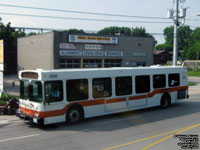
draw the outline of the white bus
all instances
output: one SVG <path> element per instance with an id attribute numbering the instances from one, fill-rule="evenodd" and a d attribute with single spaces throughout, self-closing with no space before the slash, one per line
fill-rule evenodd
<path id="1" fill-rule="evenodd" d="M 68 121 L 72 123 L 76 123 L 82 119 L 92 117 L 140 109 L 157 106 L 165 108 L 172 104 L 180 101 L 183 99 L 188 98 L 188 77 L 187 68 L 183 67 L 174 66 L 166 67 L 161 67 L 151 66 L 153 67 L 119 68 L 106 68 L 84 69 L 47 70 L 43 69 L 19 71 L 20 87 L 20 102 L 17 116 L 27 119 L 37 124 L 50 124 Z"/>

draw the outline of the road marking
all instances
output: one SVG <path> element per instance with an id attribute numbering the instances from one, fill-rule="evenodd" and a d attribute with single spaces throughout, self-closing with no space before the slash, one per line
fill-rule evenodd
<path id="1" fill-rule="evenodd" d="M 6 139 L 0 140 L 0 143 L 3 142 L 15 140 L 27 138 L 37 136 L 41 135 L 39 134 L 32 134 L 34 135 L 30 135 L 18 137 Z"/>
<path id="2" fill-rule="evenodd" d="M 167 132 L 162 133 L 160 134 L 145 138 L 138 140 L 123 144 L 108 148 L 104 149 L 105 150 L 110 150 L 125 146 L 132 144 L 133 144 L 144 141 L 148 140 L 161 136 L 176 132 L 175 134 L 180 134 L 177 132 L 179 132 L 183 133 L 181 131 L 185 132 L 186 129 L 186 131 L 192 129 L 196 127 L 199 127 L 200 125 L 200 124 L 198 124 L 190 126 L 175 130 Z M 175 135 L 173 134 L 174 135 L 169 135 L 171 136 Z M 157 144 L 152 143 L 155 145 Z"/>
<path id="3" fill-rule="evenodd" d="M 23 122 L 20 120 L 2 120 L 1 122 L 0 120 L 0 125 L 4 124 L 8 124 L 12 123 Z"/>
<path id="4" fill-rule="evenodd" d="M 169 136 L 155 142 L 142 149 L 142 150 L 146 150 L 160 143 L 165 141 L 170 138 L 172 138 L 175 134 L 179 134 L 192 129 L 198 127 L 200 127 L 200 124 L 195 124 L 197 125 L 190 126 L 185 129 L 182 130 L 171 135 L 169 135 Z"/>

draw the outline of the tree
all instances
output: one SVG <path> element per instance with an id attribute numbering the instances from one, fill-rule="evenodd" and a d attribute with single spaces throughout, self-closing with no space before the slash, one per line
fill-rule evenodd
<path id="1" fill-rule="evenodd" d="M 74 33 L 85 33 L 84 30 L 80 29 L 68 29 L 70 30 L 66 30 L 69 34 Z"/>
<path id="2" fill-rule="evenodd" d="M 162 50 L 171 51 L 172 48 L 173 50 L 173 45 L 168 44 L 164 43 L 165 44 L 160 44 L 155 46 L 155 49 L 158 50 Z"/>
<path id="3" fill-rule="evenodd" d="M 27 36 L 37 35 L 37 33 L 35 32 L 31 32 L 26 35 Z"/>
<path id="4" fill-rule="evenodd" d="M 131 29 L 128 27 L 122 27 L 113 26 L 109 27 L 106 27 L 99 31 L 98 30 L 98 34 L 105 35 L 116 35 L 114 34 L 118 33 L 126 35 L 131 35 Z"/>
<path id="5" fill-rule="evenodd" d="M 199 60 L 200 58 L 200 28 L 196 28 L 191 34 L 187 40 L 186 42 L 187 44 L 184 48 L 184 50 L 182 56 L 184 59 Z"/>
<path id="6" fill-rule="evenodd" d="M 0 39 L 3 39 L 4 41 L 4 58 L 5 74 L 10 74 L 17 73 L 17 38 L 25 36 L 25 33 L 24 33 L 20 30 L 15 31 L 15 29 L 11 27 L 11 23 L 9 23 L 6 25 L 5 25 L 2 23 L 0 23 Z"/>
<path id="7" fill-rule="evenodd" d="M 179 28 L 178 31 L 178 48 L 179 50 L 183 50 L 183 49 L 187 44 L 187 38 L 189 37 L 192 32 L 192 31 L 189 26 L 183 26 Z M 173 51 L 173 40 L 174 42 L 173 38 L 174 40 L 173 34 L 174 36 L 174 28 L 175 27 L 171 26 L 164 29 L 165 44 L 169 46 L 170 47 L 171 47 L 169 51 Z"/>
<path id="8" fill-rule="evenodd" d="M 150 34 L 146 33 L 146 29 L 142 27 L 135 27 L 137 28 L 132 28 L 132 30 L 131 34 L 134 36 L 148 37 L 152 37 Z"/>

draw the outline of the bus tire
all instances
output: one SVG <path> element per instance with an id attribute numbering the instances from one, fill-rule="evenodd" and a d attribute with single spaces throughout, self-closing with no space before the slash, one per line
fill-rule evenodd
<path id="1" fill-rule="evenodd" d="M 160 106 L 160 107 L 164 109 L 168 107 L 170 104 L 171 103 L 170 96 L 169 94 L 164 94 L 161 99 Z"/>
<path id="2" fill-rule="evenodd" d="M 71 109 L 70 107 L 66 115 L 66 122 L 71 124 L 75 124 L 79 122 L 83 119 L 83 110 L 79 107 L 72 107 Z"/>

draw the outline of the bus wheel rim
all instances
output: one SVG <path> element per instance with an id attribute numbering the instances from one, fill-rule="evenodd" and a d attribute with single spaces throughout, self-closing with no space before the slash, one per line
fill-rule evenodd
<path id="1" fill-rule="evenodd" d="M 75 122 L 79 120 L 79 117 L 80 115 L 78 110 L 72 110 L 69 115 L 69 118 L 71 122 Z"/>

